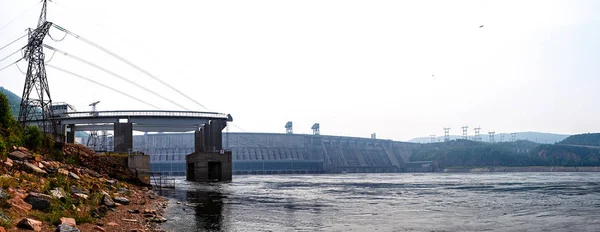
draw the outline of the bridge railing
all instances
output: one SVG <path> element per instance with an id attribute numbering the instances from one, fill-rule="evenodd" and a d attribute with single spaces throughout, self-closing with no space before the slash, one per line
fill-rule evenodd
<path id="1" fill-rule="evenodd" d="M 218 118 L 226 119 L 229 117 L 227 115 L 222 113 L 208 112 L 181 111 L 97 111 L 95 112 L 89 111 L 87 112 L 75 112 L 63 113 L 61 117 L 75 117 L 79 118 L 84 117 L 116 117 L 139 116 L 154 116 L 177 117 L 195 117 Z"/>

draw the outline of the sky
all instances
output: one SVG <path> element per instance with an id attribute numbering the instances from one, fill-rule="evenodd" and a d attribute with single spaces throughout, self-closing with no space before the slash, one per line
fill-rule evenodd
<path id="1" fill-rule="evenodd" d="M 405 141 L 415 137 L 443 135 L 443 127 L 451 127 L 451 134 L 461 134 L 460 126 L 481 127 L 481 132 L 504 133 L 530 131 L 570 134 L 600 131 L 600 77 L 600 14 L 600 0 L 540 1 L 432 1 L 307 0 L 303 1 L 203 1 L 181 0 L 166 1 L 118 0 L 91 1 L 73 0 L 55 0 L 48 3 L 48 20 L 102 46 L 141 67 L 213 111 L 232 114 L 235 126 L 229 131 L 266 132 L 284 133 L 287 120 L 294 122 L 294 133 L 311 133 L 312 123 L 320 123 L 322 134 L 364 137 L 376 132 L 378 138 Z M 67 102 L 81 111 L 90 110 L 88 104 L 99 100 L 98 110 L 138 110 L 154 108 L 105 88 L 48 67 L 47 72 L 53 102 Z M 149 77 L 76 38 L 68 36 L 59 43 L 47 37 L 45 43 L 110 70 L 191 110 L 207 111 L 198 105 Z M 45 49 L 47 63 L 68 70 L 143 99 L 163 110 L 184 110 L 170 102 L 78 61 Z M 36 26 L 41 6 L 39 0 L 0 0 L 0 47 L 25 34 L 27 28 Z M 0 72 L 0 85 L 21 96 L 25 77 L 15 65 Z M 0 51 L 0 59 L 18 50 L 27 43 L 24 39 Z M 51 28 L 50 33 L 54 39 L 60 39 L 66 34 Z M 1 68 L 20 57 L 15 55 L 0 63 Z M 27 64 L 23 61 L 17 64 L 23 71 Z"/>

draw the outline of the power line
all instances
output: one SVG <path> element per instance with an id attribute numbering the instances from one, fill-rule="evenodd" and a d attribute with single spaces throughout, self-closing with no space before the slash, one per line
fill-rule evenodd
<path id="1" fill-rule="evenodd" d="M 23 16 L 23 15 L 27 13 L 40 3 L 40 2 L 33 4 L 30 8 L 24 11 L 20 14 L 7 23 L 1 26 L 0 25 L 0 30 L 4 29 L 6 27 L 14 22 L 19 18 Z"/>
<path id="2" fill-rule="evenodd" d="M 42 45 L 46 48 L 53 50 L 73 59 L 74 59 L 91 66 L 111 75 L 116 77 L 129 83 L 133 85 L 157 96 L 173 104 L 182 108 L 183 109 L 188 110 L 190 110 L 185 107 L 179 104 L 174 101 L 163 96 L 158 93 L 151 90 L 132 81 L 107 69 L 83 59 L 60 50 L 46 44 Z"/>
<path id="3" fill-rule="evenodd" d="M 9 46 L 23 38 L 29 34 L 24 34 L 24 35 L 18 38 L 6 45 L 0 48 L 0 50 L 1 50 Z"/>
<path id="4" fill-rule="evenodd" d="M 159 78 L 153 75 L 147 71 L 118 55 L 99 45 L 76 34 L 60 26 L 53 24 L 54 27 L 80 40 L 87 43 L 108 54 L 114 57 L 136 69 L 164 85 L 168 87 L 172 90 L 176 92 L 195 103 L 204 109 L 209 110 L 208 108 L 203 105 L 187 95 L 165 82 Z"/>
<path id="5" fill-rule="evenodd" d="M 5 57 L 1 59 L 0 58 L 0 62 L 1 62 L 7 59 L 17 53 L 22 52 L 20 51 L 24 48 L 20 48 L 22 49 L 16 51 Z"/>
<path id="6" fill-rule="evenodd" d="M 55 66 L 50 64 L 45 65 L 47 66 L 63 72 L 74 76 L 84 80 L 88 81 L 106 88 L 116 92 L 133 99 L 152 107 L 157 109 L 161 109 L 160 108 L 140 99 L 137 98 L 133 96 L 118 90 L 111 87 L 98 82 L 80 75 L 61 68 Z"/>
<path id="7" fill-rule="evenodd" d="M 12 63 L 2 68 L 0 68 L 0 72 L 1 71 L 11 66 L 16 64 L 24 58 L 21 58 Z"/>

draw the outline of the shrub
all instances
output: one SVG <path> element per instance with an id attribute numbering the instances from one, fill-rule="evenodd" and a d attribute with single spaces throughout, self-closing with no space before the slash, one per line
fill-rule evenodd
<path id="1" fill-rule="evenodd" d="M 25 129 L 24 140 L 25 146 L 32 150 L 40 150 L 41 147 L 44 139 L 44 136 L 42 132 L 39 127 L 35 126 L 27 126 Z"/>

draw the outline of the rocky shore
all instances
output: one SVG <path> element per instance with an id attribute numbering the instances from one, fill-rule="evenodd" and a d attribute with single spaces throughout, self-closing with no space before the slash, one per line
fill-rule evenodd
<path id="1" fill-rule="evenodd" d="M 527 166 L 523 167 L 485 167 L 463 168 L 445 168 L 442 172 L 453 173 L 466 173 L 489 172 L 600 172 L 600 167 L 594 166 L 572 166 L 568 167 L 562 166 Z"/>
<path id="2" fill-rule="evenodd" d="M 167 220 L 162 216 L 167 205 L 168 201 L 154 193 L 150 188 L 135 180 L 135 176 L 125 167 L 119 166 L 119 157 L 101 156 L 83 146 L 66 144 L 63 149 L 66 162 L 59 162 L 51 160 L 47 155 L 35 154 L 22 147 L 12 149 L 9 155 L 0 162 L 0 232 L 7 231 L 57 231 L 64 232 L 87 231 L 162 231 L 158 226 Z"/>

